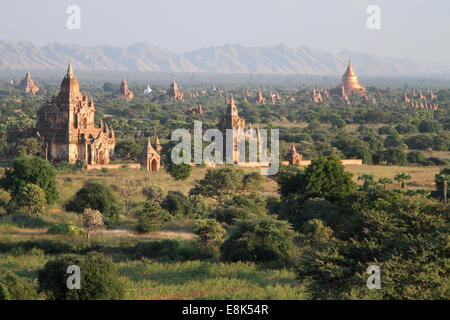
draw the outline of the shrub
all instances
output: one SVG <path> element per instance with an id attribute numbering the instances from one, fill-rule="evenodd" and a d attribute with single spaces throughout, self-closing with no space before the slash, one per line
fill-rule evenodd
<path id="1" fill-rule="evenodd" d="M 220 246 L 220 251 L 223 259 L 227 261 L 252 261 L 263 262 L 276 261 L 286 263 L 289 259 L 289 252 L 292 247 L 293 235 L 290 224 L 285 221 L 282 221 L 268 218 L 239 222 L 231 232 L 230 237 Z"/>
<path id="2" fill-rule="evenodd" d="M 77 227 L 64 223 L 65 224 L 55 224 L 50 227 L 47 231 L 47 234 L 53 234 L 72 235 L 80 235 L 84 234 L 83 230 Z"/>
<path id="3" fill-rule="evenodd" d="M 168 239 L 161 241 L 149 241 L 137 243 L 133 251 L 138 258 L 143 257 L 150 259 L 156 259 L 166 261 L 200 260 L 212 258 L 212 254 L 210 251 L 206 251 L 200 248 L 192 242 L 188 242 L 181 240 Z"/>
<path id="4" fill-rule="evenodd" d="M 84 185 L 75 195 L 73 199 L 67 202 L 65 208 L 68 211 L 78 212 L 81 213 L 88 208 L 95 210 L 99 210 L 104 216 L 117 218 L 119 214 L 120 208 L 117 198 L 108 186 L 100 183 L 88 181 Z"/>
<path id="5" fill-rule="evenodd" d="M 216 249 L 222 244 L 226 231 L 216 220 L 212 219 L 204 219 L 206 220 L 201 220 L 194 224 L 193 232 L 198 238 L 198 242 L 201 248 L 205 248 Z"/>
<path id="6" fill-rule="evenodd" d="M 0 268 L 0 300 L 27 300 L 36 299 L 37 295 L 36 288 L 26 280 L 19 277 L 7 270 Z"/>
<path id="7" fill-rule="evenodd" d="M 18 157 L 13 161 L 11 169 L 6 169 L 4 177 L 0 181 L 1 187 L 8 191 L 10 191 L 13 199 L 15 198 L 20 187 L 25 184 L 30 183 L 39 186 L 44 191 L 47 204 L 53 204 L 58 198 L 58 192 L 56 188 L 56 179 L 54 167 L 47 161 L 38 157 L 27 157 Z"/>
<path id="8" fill-rule="evenodd" d="M 85 231 L 87 241 L 89 238 L 89 234 L 92 232 L 103 229 L 104 227 L 103 217 L 100 211 L 88 208 L 83 211 L 82 217 L 83 227 Z"/>
<path id="9" fill-rule="evenodd" d="M 185 195 L 180 192 L 176 191 L 169 191 L 161 206 L 171 214 L 174 215 L 180 214 L 186 216 L 191 214 L 192 210 L 192 204 Z"/>
<path id="10" fill-rule="evenodd" d="M 43 269 L 38 271 L 39 291 L 44 293 L 49 300 L 93 300 L 97 299 L 106 300 L 118 300 L 124 297 L 125 290 L 122 282 L 119 278 L 119 275 L 116 267 L 110 258 L 98 253 L 90 253 L 85 256 L 73 255 L 67 255 L 51 261 L 47 262 Z M 77 265 L 81 269 L 80 289 L 69 290 L 67 287 L 67 279 L 71 275 L 67 273 L 67 268 L 71 265 Z"/>
<path id="11" fill-rule="evenodd" d="M 158 231 L 162 227 L 162 223 L 168 219 L 168 213 L 163 209 L 161 207 L 158 203 L 150 201 L 146 201 L 142 210 L 138 213 L 137 217 L 138 219 L 138 223 L 135 230 L 139 233 L 146 233 L 154 231 Z"/>
<path id="12" fill-rule="evenodd" d="M 141 190 L 145 197 L 146 195 L 147 200 L 159 203 L 162 203 L 164 195 L 163 191 L 160 187 L 154 186 L 147 186 L 149 187 L 145 187 Z"/>

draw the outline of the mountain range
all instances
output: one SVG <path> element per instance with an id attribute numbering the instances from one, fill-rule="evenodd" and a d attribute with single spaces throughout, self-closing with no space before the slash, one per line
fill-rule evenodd
<path id="1" fill-rule="evenodd" d="M 330 75 L 340 75 L 345 71 L 349 57 L 357 74 L 367 76 L 402 76 L 425 75 L 450 75 L 450 66 L 438 63 L 423 61 L 418 61 L 406 58 L 392 58 L 345 51 L 335 54 L 322 52 L 305 46 L 292 47 L 282 44 L 274 46 L 260 47 L 251 47 L 235 44 L 229 44 L 217 47 L 208 47 L 179 54 L 155 47 L 146 43 L 136 43 L 127 47 L 118 47 L 106 45 L 98 46 L 85 46 L 70 44 L 53 43 L 43 46 L 37 46 L 29 42 L 0 40 L 0 70 L 23 70 L 27 68 L 34 70 L 49 70 L 66 68 L 68 60 L 72 59 L 74 67 L 79 70 L 125 71 L 198 72 L 220 73 L 289 74 Z"/>

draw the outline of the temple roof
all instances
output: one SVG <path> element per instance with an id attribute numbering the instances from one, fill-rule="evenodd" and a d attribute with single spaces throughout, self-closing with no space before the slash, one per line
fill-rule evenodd
<path id="1" fill-rule="evenodd" d="M 356 75 L 352 67 L 351 60 L 349 60 L 348 65 L 348 67 L 345 73 L 344 72 L 344 77 L 351 77 L 356 76 Z"/>

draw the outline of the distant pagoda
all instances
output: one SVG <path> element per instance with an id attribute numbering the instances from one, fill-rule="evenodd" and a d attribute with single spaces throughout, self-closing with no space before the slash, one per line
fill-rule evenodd
<path id="1" fill-rule="evenodd" d="M 363 86 L 359 84 L 357 76 L 352 67 L 351 61 L 349 60 L 347 69 L 342 77 L 342 81 L 340 85 L 333 90 L 333 93 L 338 95 L 345 99 L 347 95 L 357 94 L 360 95 L 366 95 L 366 90 Z"/>
<path id="2" fill-rule="evenodd" d="M 39 86 L 35 84 L 35 83 L 32 77 L 31 76 L 29 69 L 28 68 L 25 78 L 21 80 L 21 81 L 17 87 L 18 89 L 22 90 L 26 93 L 30 93 L 35 94 L 39 91 Z"/>
<path id="3" fill-rule="evenodd" d="M 118 97 L 124 99 L 130 100 L 134 98 L 134 94 L 133 93 L 128 87 L 127 81 L 126 80 L 124 75 L 119 91 L 117 92 L 116 93 L 116 97 Z"/>

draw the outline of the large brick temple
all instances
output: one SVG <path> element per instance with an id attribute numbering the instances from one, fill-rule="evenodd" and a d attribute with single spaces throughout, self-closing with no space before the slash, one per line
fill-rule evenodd
<path id="1" fill-rule="evenodd" d="M 68 70 L 61 83 L 59 95 L 52 96 L 51 100 L 45 103 L 38 112 L 36 129 L 37 134 L 43 145 L 43 157 L 51 161 L 56 161 L 65 160 L 74 164 L 77 160 L 85 160 L 87 164 L 107 164 L 114 155 L 115 139 L 114 131 L 109 129 L 107 125 L 101 122 L 99 128 L 96 128 L 94 121 L 95 110 L 94 101 L 81 93 L 78 80 L 74 75 L 71 62 L 69 62 Z"/>

